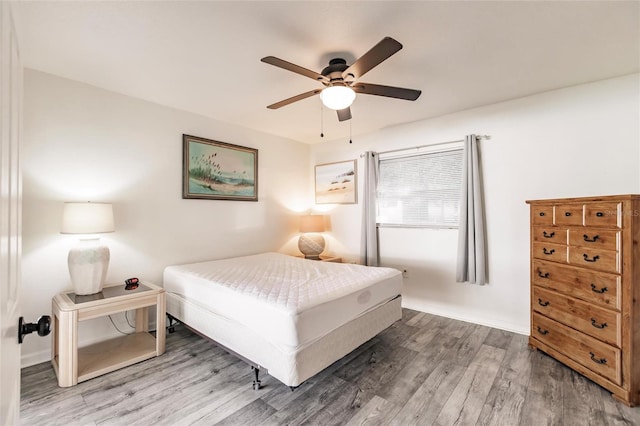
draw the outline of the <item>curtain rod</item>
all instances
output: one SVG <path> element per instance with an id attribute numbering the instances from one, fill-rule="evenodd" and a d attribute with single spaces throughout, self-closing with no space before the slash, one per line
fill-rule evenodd
<path id="1" fill-rule="evenodd" d="M 465 139 L 456 140 L 450 141 L 440 142 L 432 144 L 428 144 L 411 147 L 397 149 L 379 152 L 375 153 L 378 155 L 410 150 L 417 150 L 423 148 L 456 143 L 460 143 L 465 141 Z M 487 140 L 491 139 L 491 135 L 477 135 L 476 138 L 478 140 Z M 365 155 L 361 153 L 360 157 L 362 158 Z"/>

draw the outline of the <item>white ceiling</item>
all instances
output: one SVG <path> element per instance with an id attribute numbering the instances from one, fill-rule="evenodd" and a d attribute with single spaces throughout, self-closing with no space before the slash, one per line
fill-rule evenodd
<path id="1" fill-rule="evenodd" d="M 316 96 L 276 110 L 267 110 L 266 105 L 321 86 L 311 79 L 259 62 L 269 54 L 319 72 L 332 57 L 343 56 L 350 64 L 384 37 L 389 35 L 404 44 L 403 49 L 363 77 L 363 81 L 423 90 L 421 98 L 413 102 L 360 94 L 352 107 L 354 135 L 371 132 L 378 129 L 559 88 L 640 71 L 640 2 L 521 1 L 421 2 L 376 1 L 310 2 L 207 2 L 125 1 L 89 2 L 22 2 L 15 3 L 16 20 L 25 66 L 121 93 L 307 143 L 320 142 L 320 99 Z M 349 137 L 349 122 L 338 123 L 334 111 L 324 110 L 324 132 L 327 139 Z"/>

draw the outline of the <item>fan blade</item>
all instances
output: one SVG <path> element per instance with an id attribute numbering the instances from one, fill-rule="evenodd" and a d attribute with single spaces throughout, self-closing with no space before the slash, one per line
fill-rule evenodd
<path id="1" fill-rule="evenodd" d="M 284 69 L 313 79 L 317 81 L 325 82 L 329 82 L 328 78 L 320 74 L 310 70 L 294 64 L 272 56 L 268 56 L 261 59 L 262 62 L 276 66 Z"/>
<path id="2" fill-rule="evenodd" d="M 341 110 L 337 110 L 338 119 L 340 122 L 348 120 L 352 118 L 351 114 L 350 109 L 349 107 L 346 108 Z"/>
<path id="3" fill-rule="evenodd" d="M 386 37 L 358 59 L 341 74 L 345 80 L 350 73 L 356 81 L 357 80 L 373 68 L 403 48 L 401 43 L 390 37 Z"/>
<path id="4" fill-rule="evenodd" d="M 277 109 L 281 107 L 285 106 L 297 101 L 308 98 L 321 92 L 321 89 L 316 89 L 311 91 L 300 94 L 284 100 L 270 105 L 266 108 L 273 109 Z"/>
<path id="5" fill-rule="evenodd" d="M 352 86 L 352 89 L 357 93 L 381 96 L 414 101 L 422 94 L 420 90 L 409 89 L 397 87 L 373 84 L 366 83 L 362 82 L 363 83 L 358 83 Z"/>

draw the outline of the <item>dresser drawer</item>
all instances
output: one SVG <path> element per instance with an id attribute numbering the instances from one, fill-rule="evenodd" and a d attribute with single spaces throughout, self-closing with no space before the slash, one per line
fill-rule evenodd
<path id="1" fill-rule="evenodd" d="M 585 215 L 585 225 L 589 226 L 608 227 L 622 227 L 622 203 L 612 202 L 610 203 L 588 203 L 584 205 Z"/>
<path id="2" fill-rule="evenodd" d="M 532 264 L 533 272 L 533 283 L 589 302 L 619 310 L 621 306 L 620 290 L 621 282 L 621 277 L 617 275 L 592 271 L 586 269 L 553 263 L 535 259 Z"/>
<path id="3" fill-rule="evenodd" d="M 568 238 L 568 228 L 560 228 L 548 226 L 536 226 L 532 228 L 532 235 L 533 241 L 537 242 L 541 242 L 563 244 L 567 244 Z"/>
<path id="4" fill-rule="evenodd" d="M 564 245 L 542 242 L 533 242 L 533 257 L 541 259 L 549 260 L 553 261 L 567 263 L 567 247 L 568 246 Z"/>
<path id="5" fill-rule="evenodd" d="M 579 266 L 601 271 L 619 273 L 621 272 L 619 252 L 581 247 L 577 247 L 569 246 L 569 263 L 573 265 Z"/>
<path id="6" fill-rule="evenodd" d="M 579 226 L 583 225 L 583 204 L 568 204 L 566 205 L 559 205 L 555 206 L 555 225 L 574 225 Z"/>
<path id="7" fill-rule="evenodd" d="M 531 218 L 532 224 L 537 225 L 553 225 L 553 206 L 548 205 L 546 206 L 531 206 Z"/>
<path id="8" fill-rule="evenodd" d="M 621 339 L 620 314 L 616 312 L 558 293 L 534 286 L 533 292 L 532 309 L 546 316 L 607 343 L 621 347 Z"/>
<path id="9" fill-rule="evenodd" d="M 532 337 L 559 351 L 570 358 L 591 370 L 617 384 L 621 384 L 621 350 L 543 316 L 534 312 L 532 324 Z"/>
<path id="10" fill-rule="evenodd" d="M 573 246 L 581 246 L 593 248 L 597 248 L 607 250 L 619 250 L 620 244 L 620 231 L 588 228 L 573 228 L 569 230 L 569 244 Z"/>

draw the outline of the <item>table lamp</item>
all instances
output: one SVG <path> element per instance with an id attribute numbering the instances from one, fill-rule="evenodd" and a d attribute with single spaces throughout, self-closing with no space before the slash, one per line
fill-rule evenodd
<path id="1" fill-rule="evenodd" d="M 112 204 L 87 202 L 68 202 L 64 204 L 61 234 L 81 234 L 78 244 L 69 251 L 68 260 L 68 265 L 71 281 L 76 295 L 87 295 L 101 292 L 107 272 L 110 256 L 108 247 L 100 243 L 100 239 L 94 234 L 114 232 L 114 224 Z"/>
<path id="2" fill-rule="evenodd" d="M 299 229 L 302 234 L 299 238 L 298 245 L 299 250 L 303 253 L 306 259 L 318 260 L 325 247 L 325 240 L 319 233 L 325 231 L 325 215 L 306 215 L 300 217 L 300 227 Z"/>

